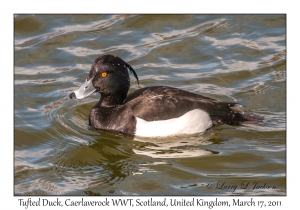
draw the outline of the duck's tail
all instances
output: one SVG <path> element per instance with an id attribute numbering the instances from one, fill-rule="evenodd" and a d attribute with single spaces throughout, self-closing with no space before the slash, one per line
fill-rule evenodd
<path id="1" fill-rule="evenodd" d="M 234 103 L 223 103 L 223 102 L 218 104 L 220 108 L 218 109 L 219 113 L 220 114 L 213 116 L 213 121 L 214 125 L 221 124 L 237 125 L 250 124 L 255 124 L 262 123 L 264 118 L 263 117 L 252 114 L 245 114 L 243 110 L 236 106 L 238 104 Z"/>
<path id="2" fill-rule="evenodd" d="M 228 124 L 233 125 L 254 124 L 262 123 L 264 118 L 260 116 L 252 114 L 244 114 L 244 111 L 239 108 L 235 106 L 229 108 L 232 110 L 227 114 L 226 121 L 224 121 Z"/>

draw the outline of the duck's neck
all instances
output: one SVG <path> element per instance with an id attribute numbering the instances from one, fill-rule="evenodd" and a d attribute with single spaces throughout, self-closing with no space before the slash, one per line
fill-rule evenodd
<path id="1" fill-rule="evenodd" d="M 123 104 L 123 103 L 126 98 L 127 93 L 126 95 L 107 95 L 109 96 L 105 95 L 101 95 L 101 97 L 98 103 L 96 104 L 99 106 L 115 106 Z"/>

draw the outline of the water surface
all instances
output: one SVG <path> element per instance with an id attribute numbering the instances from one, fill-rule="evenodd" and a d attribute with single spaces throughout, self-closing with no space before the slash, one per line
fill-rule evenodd
<path id="1" fill-rule="evenodd" d="M 286 195 L 286 15 L 128 15 L 14 15 L 14 195 Z M 131 92 L 143 87 L 158 85 L 165 85 L 186 90 L 225 101 L 239 102 L 245 111 L 258 114 L 266 118 L 262 124 L 253 126 L 230 126 L 224 125 L 212 128 L 202 135 L 187 136 L 162 139 L 134 139 L 124 136 L 90 129 L 88 125 L 88 115 L 90 110 L 100 97 L 97 93 L 83 100 L 70 100 L 67 95 L 78 88 L 86 78 L 93 61 L 101 54 L 113 54 L 122 58 L 134 68 L 139 77 L 140 88 L 131 74 Z"/>

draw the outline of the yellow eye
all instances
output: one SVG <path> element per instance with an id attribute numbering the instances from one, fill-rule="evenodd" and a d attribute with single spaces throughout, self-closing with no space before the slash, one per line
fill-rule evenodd
<path id="1" fill-rule="evenodd" d="M 104 78 L 107 76 L 107 72 L 104 72 L 100 75 Z"/>

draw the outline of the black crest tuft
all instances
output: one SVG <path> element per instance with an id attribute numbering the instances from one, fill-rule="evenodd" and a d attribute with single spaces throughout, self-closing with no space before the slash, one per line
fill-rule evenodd
<path id="1" fill-rule="evenodd" d="M 129 64 L 124 61 L 124 63 L 128 69 L 129 69 L 131 73 L 133 73 L 136 79 L 137 79 L 138 84 L 139 86 L 139 82 L 138 77 L 135 71 Z"/>

